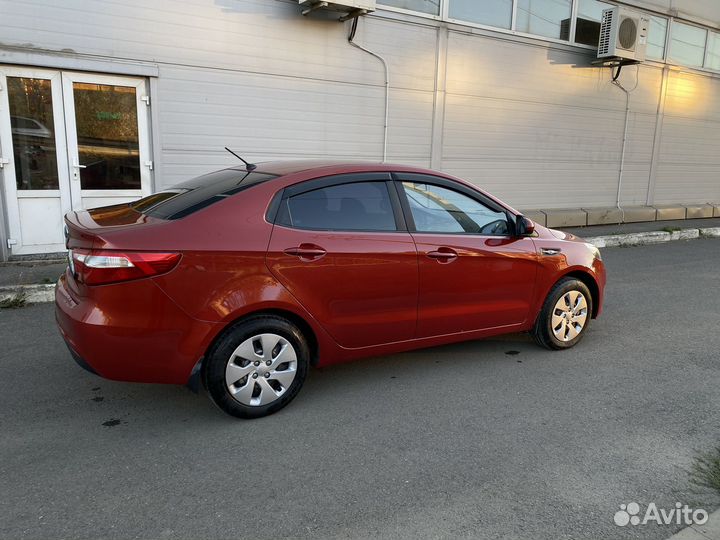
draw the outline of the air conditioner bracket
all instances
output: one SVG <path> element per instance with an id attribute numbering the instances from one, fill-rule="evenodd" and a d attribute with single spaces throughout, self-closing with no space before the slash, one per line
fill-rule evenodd
<path id="1" fill-rule="evenodd" d="M 643 62 L 636 60 L 617 57 L 608 57 L 595 60 L 590 63 L 594 66 L 603 67 L 609 67 L 613 68 L 617 67 L 621 67 L 629 65 L 635 65 Z"/>

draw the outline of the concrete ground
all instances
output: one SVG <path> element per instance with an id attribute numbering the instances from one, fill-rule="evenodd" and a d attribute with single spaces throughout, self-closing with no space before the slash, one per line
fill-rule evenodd
<path id="1" fill-rule="evenodd" d="M 100 379 L 74 366 L 55 328 L 51 304 L 0 311 L 0 369 L 4 392 L 0 393 L 0 538 L 341 538 L 382 538 L 663 539 L 677 531 L 680 526 L 616 526 L 612 519 L 620 504 L 653 502 L 669 510 L 678 501 L 711 510 L 719 503 L 713 496 L 691 492 L 686 473 L 696 450 L 709 450 L 720 441 L 720 287 L 720 239 L 700 239 L 653 246 L 602 250 L 609 272 L 606 309 L 577 348 L 563 352 L 542 351 L 522 334 L 373 359 L 312 371 L 304 389 L 291 405 L 273 417 L 243 422 L 224 416 L 204 398 L 179 387 L 116 383 Z"/>
<path id="2" fill-rule="evenodd" d="M 67 263 L 54 261 L 50 262 L 39 260 L 37 261 L 28 261 L 0 264 L 0 287 L 20 285 L 43 284 L 54 284 L 67 267 Z"/>

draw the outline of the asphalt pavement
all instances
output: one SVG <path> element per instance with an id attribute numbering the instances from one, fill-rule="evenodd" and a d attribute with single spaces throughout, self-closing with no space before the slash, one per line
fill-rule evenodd
<path id="1" fill-rule="evenodd" d="M 697 450 L 708 450 L 720 442 L 720 239 L 704 239 L 651 246 L 602 250 L 610 274 L 605 312 L 575 349 L 562 352 L 542 351 L 523 334 L 377 358 L 312 371 L 298 398 L 279 414 L 253 421 L 239 421 L 223 415 L 205 398 L 180 387 L 114 383 L 84 372 L 72 362 L 54 326 L 53 305 L 43 304 L 0 312 L 0 378 L 0 538 L 380 538 L 662 539 L 677 531 L 681 526 L 616 526 L 612 519 L 620 504 L 634 502 L 672 509 L 676 500 L 713 510 L 719 500 L 692 491 L 686 472 Z"/>

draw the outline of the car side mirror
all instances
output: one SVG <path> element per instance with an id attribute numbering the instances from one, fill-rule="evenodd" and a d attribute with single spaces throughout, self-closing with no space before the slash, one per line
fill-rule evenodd
<path id="1" fill-rule="evenodd" d="M 518 236 L 529 236 L 533 234 L 535 230 L 535 225 L 533 221 L 526 217 L 522 215 L 518 215 L 516 218 L 516 231 Z"/>

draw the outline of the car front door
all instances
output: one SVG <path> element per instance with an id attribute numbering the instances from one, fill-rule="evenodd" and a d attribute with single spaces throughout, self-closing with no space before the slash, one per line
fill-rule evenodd
<path id="1" fill-rule="evenodd" d="M 398 174 L 398 189 L 411 233 L 417 246 L 419 266 L 419 289 L 417 338 L 504 327 L 508 329 L 521 326 L 529 316 L 529 309 L 534 290 L 538 263 L 532 239 L 513 236 L 509 213 L 495 202 L 460 184 L 446 179 L 426 175 Z"/>
<path id="2" fill-rule="evenodd" d="M 417 252 L 411 235 L 407 232 L 399 202 L 399 197 L 389 174 L 351 174 L 309 181 L 284 189 L 267 254 L 267 263 L 272 273 L 343 348 L 357 348 L 413 339 L 417 318 L 418 269 Z"/>

